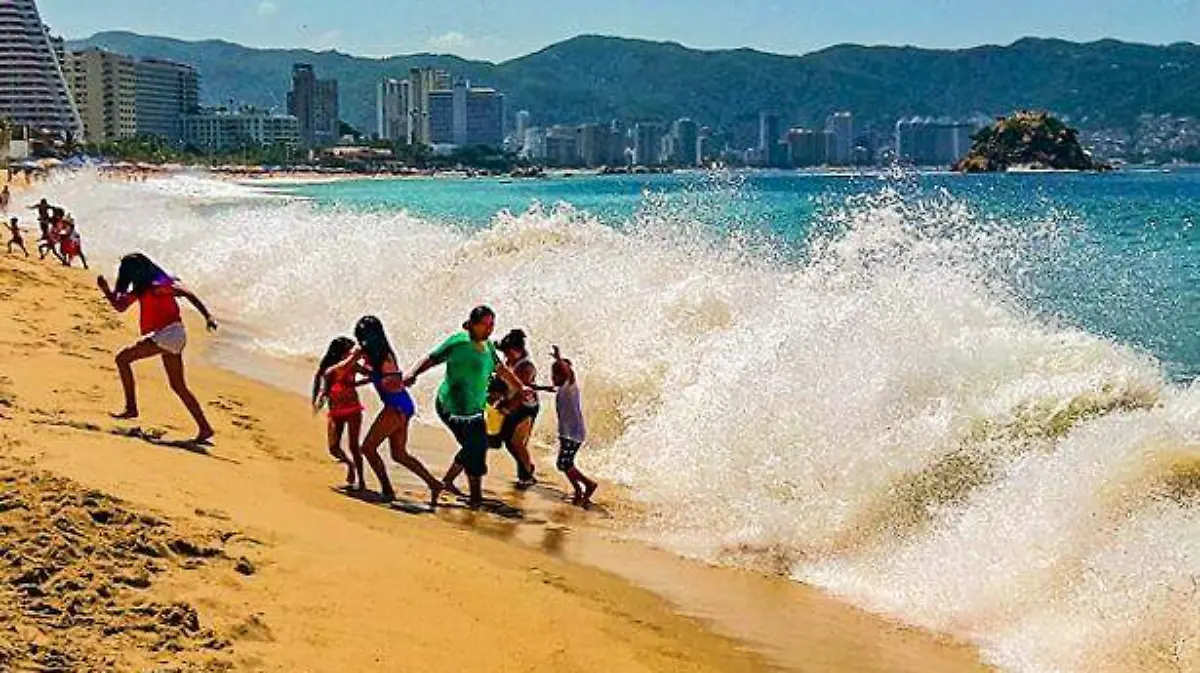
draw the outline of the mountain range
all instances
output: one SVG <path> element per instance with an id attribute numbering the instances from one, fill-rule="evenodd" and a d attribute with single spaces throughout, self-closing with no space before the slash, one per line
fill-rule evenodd
<path id="1" fill-rule="evenodd" d="M 760 110 L 776 110 L 792 125 L 818 124 L 831 112 L 850 109 L 864 125 L 884 131 L 901 116 L 996 116 L 1020 109 L 1049 109 L 1085 129 L 1130 128 L 1143 113 L 1200 116 L 1200 46 L 1190 43 L 1156 46 L 1108 40 L 1080 43 L 1051 39 L 1025 38 L 1008 45 L 942 50 L 903 47 L 839 45 L 801 56 L 778 55 L 749 49 L 699 50 L 672 43 L 588 35 L 572 38 L 523 57 L 496 63 L 425 53 L 377 59 L 352 56 L 335 51 L 252 48 L 219 40 L 187 41 L 123 32 L 104 32 L 70 43 L 71 48 L 94 46 L 138 57 L 160 57 L 194 65 L 200 72 L 203 104 L 248 104 L 284 112 L 293 62 L 312 63 L 320 77 L 339 79 L 343 120 L 364 131 L 374 131 L 376 83 L 384 77 L 404 77 L 410 67 L 429 66 L 445 69 L 478 85 L 494 86 L 506 94 L 508 110 L 529 109 L 536 124 L 624 121 L 669 121 L 685 115 L 713 128 L 731 131 L 739 142 L 754 143 Z"/>

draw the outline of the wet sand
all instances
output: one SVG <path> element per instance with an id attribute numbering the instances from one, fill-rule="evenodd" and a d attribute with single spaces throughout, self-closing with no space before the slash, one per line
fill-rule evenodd
<path id="1" fill-rule="evenodd" d="M 135 538 L 163 534 L 158 556 L 133 559 L 156 568 L 134 582 L 106 589 L 117 606 L 176 606 L 186 632 L 169 646 L 152 637 L 98 638 L 63 621 L 24 611 L 15 628 L 0 627 L 0 654 L 54 646 L 81 662 L 110 661 L 116 670 L 142 670 L 149 664 L 187 670 L 335 671 L 340 670 L 424 670 L 559 671 L 959 671 L 984 670 L 974 650 L 863 612 L 787 580 L 741 571 L 711 568 L 616 538 L 603 510 L 586 514 L 562 502 L 555 479 L 527 494 L 509 488 L 511 465 L 505 456 L 492 455 L 491 496 L 508 504 L 483 514 L 449 504 L 436 514 L 417 513 L 420 507 L 384 507 L 337 491 L 344 471 L 327 459 L 321 421 L 295 391 L 301 370 L 249 360 L 226 342 L 213 343 L 212 359 L 236 369 L 251 368 L 273 386 L 206 364 L 199 324 L 190 322 L 189 379 L 219 432 L 211 449 L 179 443 L 194 431 L 154 360 L 136 365 L 143 418 L 116 422 L 105 413 L 121 406 L 111 353 L 135 337 L 135 312 L 120 317 L 109 310 L 92 286 L 92 274 L 7 256 L 0 265 L 0 465 L 19 482 L 29 502 L 60 492 L 81 493 L 71 531 L 49 530 L 26 508 L 0 509 L 7 545 L 60 537 L 66 549 L 84 550 L 72 572 L 108 573 L 92 556 L 108 537 L 85 500 L 116 497 Z M 446 435 L 434 426 L 415 426 L 410 448 L 437 473 L 450 453 Z M 426 496 L 403 470 L 393 470 L 403 497 L 415 504 Z M 178 537 L 194 543 L 180 548 L 212 550 L 206 557 L 162 547 Z M 2 593 L 24 591 L 6 573 Z M 48 574 L 64 572 L 47 561 Z M 71 596 L 59 596 L 64 611 Z M 621 506 L 600 496 L 616 512 Z"/>

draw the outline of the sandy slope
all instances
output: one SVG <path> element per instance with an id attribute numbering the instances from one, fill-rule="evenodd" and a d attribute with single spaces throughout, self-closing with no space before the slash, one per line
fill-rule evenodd
<path id="1" fill-rule="evenodd" d="M 768 669 L 765 658 L 673 611 L 664 600 L 613 575 L 490 534 L 501 527 L 495 516 L 450 509 L 436 515 L 411 515 L 351 499 L 332 490 L 341 473 L 324 455 L 321 421 L 310 416 L 302 399 L 201 363 L 197 343 L 188 355 L 189 378 L 218 430 L 217 444 L 205 453 L 171 443 L 193 433 L 184 411 L 167 389 L 158 362 L 145 361 L 136 368 L 142 401 L 142 420 L 118 423 L 106 415 L 121 403 L 111 353 L 135 336 L 135 317 L 112 314 L 92 286 L 92 275 L 13 257 L 0 257 L 0 503 L 10 496 L 37 507 L 0 508 L 1 600 L 23 596 L 12 571 L 12 549 L 38 550 L 48 541 L 73 552 L 69 573 L 83 574 L 95 624 L 73 626 L 19 606 L 9 610 L 17 626 L 0 629 L 0 656 L 30 658 L 31 642 L 76 659 L 54 670 L 91 670 L 81 662 L 106 661 L 126 670 L 143 670 L 153 661 L 183 670 L 358 671 L 747 671 Z M 896 626 L 808 592 L 788 608 L 789 631 L 819 634 L 810 643 L 813 665 L 798 670 L 980 670 L 973 652 L 920 634 L 895 638 Z M 128 610 L 136 623 L 138 605 L 167 610 L 166 622 L 182 620 L 184 631 L 97 637 L 115 610 Z M 92 515 L 97 508 L 113 510 L 125 528 L 115 531 Z M 160 555 L 139 554 L 128 540 L 148 539 Z M 45 522 L 59 512 L 68 517 L 69 533 Z M 427 440 L 418 432 L 413 451 L 422 456 Z M 129 572 L 142 572 L 146 581 L 120 582 Z M 36 479 L 41 470 L 73 481 Z M 66 606 L 73 596 L 53 593 L 49 597 Z M 863 645 L 863 652 L 842 652 L 848 642 Z M 67 572 L 49 561 L 46 573 Z M 193 544 L 174 550 L 180 538 Z"/>

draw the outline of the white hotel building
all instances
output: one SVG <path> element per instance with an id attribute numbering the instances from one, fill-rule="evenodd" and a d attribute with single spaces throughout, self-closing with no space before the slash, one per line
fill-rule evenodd
<path id="1" fill-rule="evenodd" d="M 18 125 L 24 125 L 81 138 L 83 133 L 83 123 L 73 101 L 52 41 L 41 18 L 34 0 L 3 0 L 0 4 L 0 116 Z"/>

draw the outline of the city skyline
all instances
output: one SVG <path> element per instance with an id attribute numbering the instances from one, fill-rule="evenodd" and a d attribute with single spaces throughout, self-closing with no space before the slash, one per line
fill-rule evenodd
<path id="1" fill-rule="evenodd" d="M 1053 37 L 1078 41 L 1112 38 L 1155 44 L 1200 40 L 1200 0 L 1159 0 L 1139 4 L 1110 0 L 1012 0 L 1001 13 L 989 12 L 984 22 L 969 4 L 983 10 L 984 2 L 865 0 L 851 4 L 821 0 L 787 3 L 770 0 L 749 0 L 735 5 L 668 0 L 651 5 L 633 0 L 611 0 L 600 13 L 569 3 L 513 0 L 502 7 L 486 0 L 430 5 L 411 0 L 383 3 L 373 0 L 344 0 L 335 14 L 315 0 L 214 0 L 201 6 L 145 0 L 40 0 L 43 18 L 61 33 L 75 40 L 104 30 L 126 30 L 190 40 L 222 39 L 254 47 L 328 49 L 369 57 L 425 52 L 452 53 L 470 59 L 501 61 L 518 57 L 582 33 L 676 42 L 698 49 L 750 48 L 784 54 L 802 54 L 840 43 L 911 45 L 932 48 L 958 48 L 986 44 L 1006 44 L 1025 36 Z"/>

